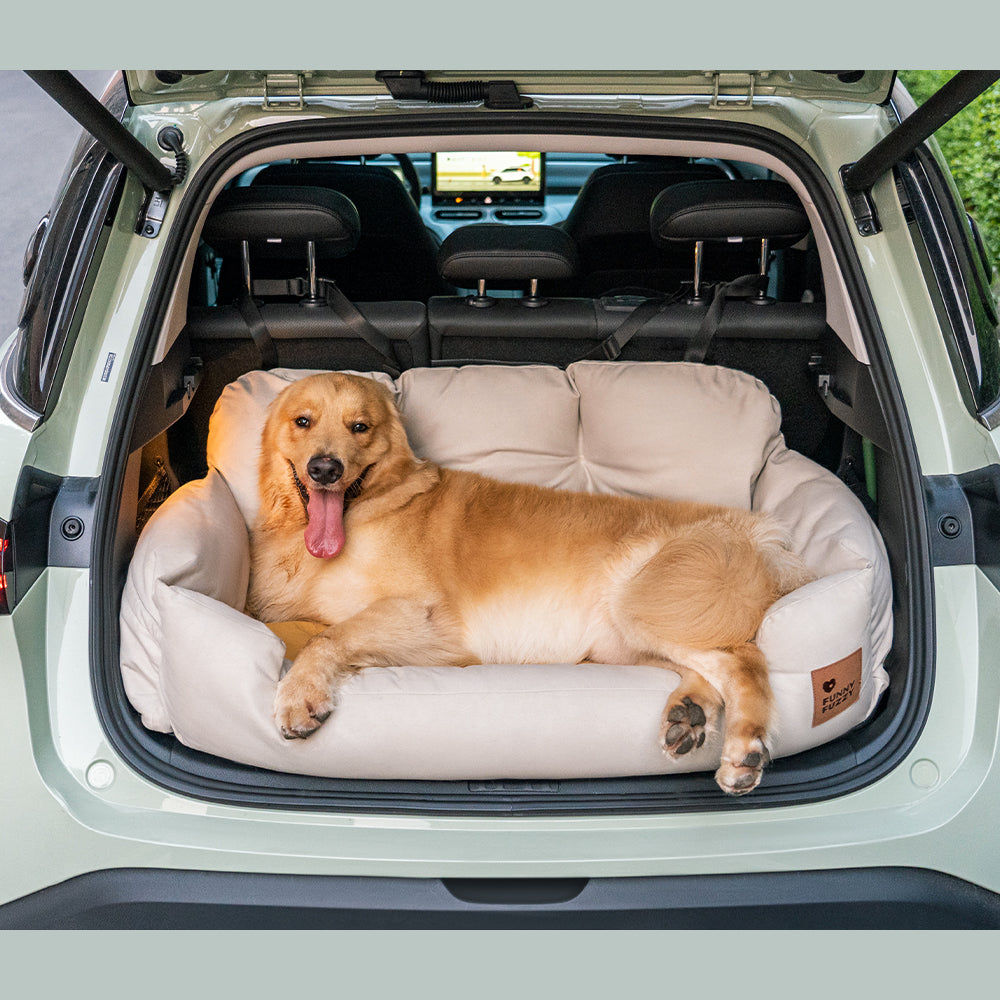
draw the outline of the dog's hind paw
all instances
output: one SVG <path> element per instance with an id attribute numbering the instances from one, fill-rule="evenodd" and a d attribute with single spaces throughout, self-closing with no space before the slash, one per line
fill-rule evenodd
<path id="1" fill-rule="evenodd" d="M 756 738 L 744 745 L 742 755 L 737 754 L 738 762 L 724 752 L 721 765 L 715 775 L 716 782 L 723 791 L 730 795 L 737 796 L 743 795 L 753 790 L 760 782 L 764 767 L 771 762 L 770 754 L 762 739 Z"/>
<path id="2" fill-rule="evenodd" d="M 336 705 L 336 700 L 328 685 L 295 677 L 292 672 L 279 683 L 274 705 L 274 720 L 279 731 L 286 740 L 305 739 L 318 729 L 332 713 Z"/>
<path id="3" fill-rule="evenodd" d="M 690 697 L 685 696 L 678 702 L 669 704 L 663 714 L 659 742 L 665 753 L 672 758 L 676 758 L 702 746 L 705 742 L 707 717 L 703 708 Z"/>

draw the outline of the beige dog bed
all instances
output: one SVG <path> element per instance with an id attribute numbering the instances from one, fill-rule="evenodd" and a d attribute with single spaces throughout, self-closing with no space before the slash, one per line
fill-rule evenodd
<path id="1" fill-rule="evenodd" d="M 290 652 L 309 636 L 309 626 L 266 626 L 243 614 L 249 570 L 249 529 L 257 510 L 256 458 L 267 405 L 285 385 L 309 371 L 252 372 L 225 388 L 211 420 L 207 478 L 184 485 L 153 516 L 139 538 L 123 596 L 121 664 L 126 693 L 148 729 L 173 733 L 187 747 L 274 770 L 347 778 L 453 779 L 601 777 L 716 769 L 721 737 L 678 760 L 669 760 L 657 746 L 660 716 L 678 675 L 656 667 L 589 664 L 476 665 L 461 669 L 412 666 L 368 669 L 346 683 L 336 713 L 308 740 L 285 741 L 271 719 L 274 690 Z M 889 681 L 882 665 L 891 643 L 890 577 L 882 541 L 860 503 L 836 477 L 783 444 L 777 403 L 762 384 L 744 373 L 692 364 L 579 362 L 565 371 L 543 365 L 413 369 L 396 380 L 373 374 L 394 391 L 416 454 L 445 465 L 553 487 L 701 500 L 770 511 L 788 528 L 796 549 L 820 577 L 772 606 L 756 639 L 768 659 L 777 707 L 772 756 L 793 754 L 840 736 L 868 717 Z"/>

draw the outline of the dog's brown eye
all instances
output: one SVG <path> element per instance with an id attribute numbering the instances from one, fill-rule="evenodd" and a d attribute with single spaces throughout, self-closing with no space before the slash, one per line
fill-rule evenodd
<path id="1" fill-rule="evenodd" d="M 356 422 L 352 424 L 350 429 L 352 433 L 359 434 L 363 433 L 369 430 L 369 425 L 363 422 Z"/>
<path id="2" fill-rule="evenodd" d="M 307 428 L 311 425 L 311 421 L 309 417 L 305 416 L 299 416 L 295 421 L 296 425 L 301 428 Z"/>

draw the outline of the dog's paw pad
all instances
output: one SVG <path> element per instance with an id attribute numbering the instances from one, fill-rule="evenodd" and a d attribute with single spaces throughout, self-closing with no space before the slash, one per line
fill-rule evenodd
<path id="1" fill-rule="evenodd" d="M 274 721 L 282 737 L 287 740 L 304 739 L 310 736 L 329 718 L 335 707 L 334 697 L 320 688 L 309 690 L 310 685 L 289 684 L 282 680 L 276 695 L 274 707 Z"/>
<path id="2" fill-rule="evenodd" d="M 702 746 L 706 739 L 705 726 L 707 721 L 705 711 L 689 697 L 685 697 L 680 701 L 669 705 L 664 713 L 659 739 L 663 751 L 669 756 L 676 758 Z"/>
<path id="3" fill-rule="evenodd" d="M 276 715 L 276 722 L 282 735 L 286 740 L 305 739 L 318 729 L 332 713 L 332 711 L 322 711 L 316 714 L 309 712 L 308 721 L 291 724 L 279 722 Z"/>
<path id="4" fill-rule="evenodd" d="M 738 796 L 746 794 L 758 786 L 764 769 L 771 761 L 770 753 L 761 739 L 754 739 L 742 747 L 738 753 L 731 755 L 724 753 L 721 764 L 715 775 L 716 781 L 720 788 L 729 795 Z"/>

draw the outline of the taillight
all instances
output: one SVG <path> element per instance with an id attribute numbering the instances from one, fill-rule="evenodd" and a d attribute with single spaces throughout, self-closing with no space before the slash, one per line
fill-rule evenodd
<path id="1" fill-rule="evenodd" d="M 0 614 L 9 614 L 10 606 L 13 602 L 13 569 L 12 544 L 8 524 L 0 519 Z"/>

